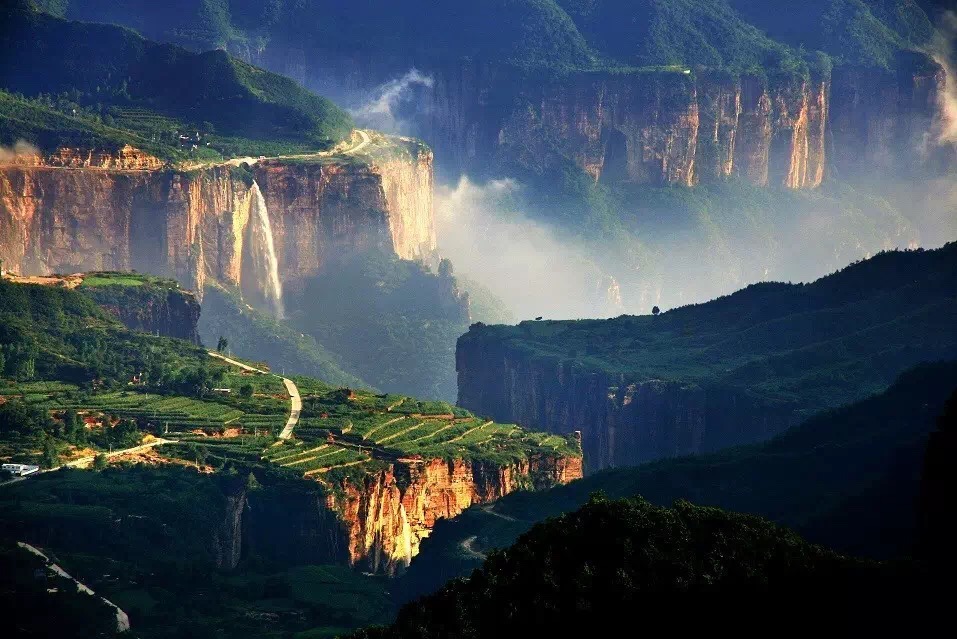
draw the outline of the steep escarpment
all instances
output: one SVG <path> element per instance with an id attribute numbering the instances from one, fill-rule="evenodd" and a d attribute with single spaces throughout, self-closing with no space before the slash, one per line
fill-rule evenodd
<path id="1" fill-rule="evenodd" d="M 860 177 L 876 171 L 893 177 L 927 163 L 926 144 L 940 115 L 937 97 L 947 84 L 943 68 L 924 53 L 899 53 L 890 68 L 845 65 L 810 72 L 760 75 L 690 67 L 631 71 L 537 72 L 496 63 L 472 61 L 432 65 L 421 72 L 432 84 L 415 86 L 404 115 L 406 124 L 441 155 L 443 173 L 480 173 L 504 161 L 536 170 L 555 165 L 548 155 L 567 158 L 596 180 L 618 183 L 695 185 L 735 175 L 753 184 L 801 189 L 820 186 L 831 166 L 839 177 Z M 398 66 L 345 59 L 339 63 L 298 70 L 303 83 L 325 90 L 346 86 L 363 95 L 404 71 Z M 285 69 L 281 56 L 272 64 Z"/>
<path id="2" fill-rule="evenodd" d="M 764 440 L 790 426 L 809 412 L 836 406 L 882 390 L 907 366 L 954 356 L 957 346 L 951 325 L 957 317 L 957 285 L 953 273 L 957 244 L 934 251 L 886 253 L 808 285 L 761 284 L 702 305 L 683 307 L 662 315 L 568 322 L 524 322 L 516 327 L 474 325 L 458 342 L 456 361 L 461 406 L 492 417 L 558 433 L 581 430 L 586 464 L 589 470 L 711 450 L 731 445 Z"/>
<path id="3" fill-rule="evenodd" d="M 151 278 L 138 279 L 135 275 L 123 274 L 113 278 L 111 274 L 95 274 L 88 276 L 104 283 L 97 285 L 81 285 L 79 290 L 121 321 L 130 330 L 187 340 L 195 344 L 200 344 L 198 328 L 200 313 L 200 305 L 194 293 L 179 288 L 171 281 L 155 280 Z"/>
<path id="4" fill-rule="evenodd" d="M 418 552 L 420 541 L 429 535 L 437 520 L 454 517 L 472 505 L 488 503 L 519 489 L 542 489 L 570 482 L 583 476 L 580 456 L 541 455 L 522 462 L 501 464 L 460 459 L 402 460 L 383 465 L 381 469 L 361 475 L 324 479 L 321 483 L 280 481 L 251 490 L 246 486 L 234 485 L 213 540 L 218 566 L 233 569 L 245 553 L 269 557 L 287 563 L 343 563 L 372 572 L 392 574 L 405 568 Z"/>
<path id="5" fill-rule="evenodd" d="M 735 175 L 761 186 L 770 184 L 798 188 L 819 186 L 824 177 L 826 124 L 830 79 L 795 76 L 771 79 L 713 71 L 684 69 L 624 73 L 596 72 L 536 76 L 490 65 L 467 64 L 436 72 L 432 89 L 423 91 L 432 101 L 417 133 L 434 144 L 443 156 L 453 158 L 462 170 L 479 169 L 499 153 L 527 154 L 526 163 L 541 163 L 550 151 L 569 158 L 596 180 L 656 185 L 675 184 L 687 186 Z M 487 104 L 489 95 L 508 95 Z"/>
<path id="6" fill-rule="evenodd" d="M 829 128 L 833 146 L 833 164 L 839 174 L 857 177 L 873 172 L 884 175 L 911 175 L 926 165 L 929 140 L 939 116 L 940 97 L 945 92 L 948 79 L 942 66 L 926 55 L 913 52 L 903 52 L 896 57 L 895 67 L 891 70 L 842 66 L 835 69 L 832 84 L 832 108 Z"/>
<path id="7" fill-rule="evenodd" d="M 669 380 L 596 370 L 572 363 L 537 357 L 492 339 L 482 339 L 480 328 L 473 327 L 459 342 L 456 361 L 459 383 L 459 405 L 492 417 L 558 433 L 581 431 L 584 457 L 589 471 L 610 467 L 625 466 L 656 459 L 715 450 L 736 444 L 766 440 L 796 423 L 795 402 L 765 402 L 737 389 L 709 385 L 698 380 Z"/>
<path id="8" fill-rule="evenodd" d="M 258 283 L 243 278 L 244 267 L 256 250 L 249 216 L 258 189 L 267 207 L 281 277 L 293 286 L 304 276 L 318 274 L 329 257 L 349 250 L 376 248 L 406 259 L 430 257 L 435 247 L 431 201 L 432 159 L 430 151 L 415 144 L 413 150 L 379 163 L 373 154 L 356 157 L 303 156 L 294 160 L 264 160 L 248 166 L 214 165 L 188 170 L 161 169 L 155 170 L 66 169 L 60 166 L 11 164 L 0 167 L 0 254 L 7 268 L 24 274 L 131 269 L 173 277 L 198 291 L 207 277 L 253 291 Z"/>
<path id="9" fill-rule="evenodd" d="M 365 478 L 358 484 L 346 482 L 334 487 L 326 502 L 327 507 L 339 514 L 345 530 L 350 563 L 375 572 L 394 572 L 407 566 L 418 552 L 421 540 L 428 536 L 438 519 L 454 517 L 472 505 L 488 503 L 518 489 L 542 489 L 566 483 L 582 476 L 581 458 L 552 455 L 539 457 L 513 464 L 500 464 L 478 461 L 432 459 L 427 461 L 399 462 Z"/>

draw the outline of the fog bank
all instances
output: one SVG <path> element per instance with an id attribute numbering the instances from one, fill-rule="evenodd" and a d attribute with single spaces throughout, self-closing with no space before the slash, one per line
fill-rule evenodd
<path id="1" fill-rule="evenodd" d="M 551 226 L 529 219 L 519 208 L 520 185 L 512 179 L 493 180 L 478 185 L 463 176 L 456 185 L 437 185 L 436 190 L 436 222 L 440 253 L 453 261 L 456 271 L 480 283 L 501 299 L 520 321 L 541 316 L 554 319 L 615 316 L 622 312 L 617 282 L 599 269 L 577 242 L 564 237 Z"/>

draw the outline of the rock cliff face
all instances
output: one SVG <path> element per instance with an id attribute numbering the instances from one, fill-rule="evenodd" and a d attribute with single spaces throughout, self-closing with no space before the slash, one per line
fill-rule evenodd
<path id="1" fill-rule="evenodd" d="M 325 259 L 339 251 L 376 246 L 407 259 L 430 257 L 436 246 L 432 220 L 432 152 L 399 155 L 381 162 L 352 159 L 309 162 L 260 161 L 248 170 L 221 165 L 186 172 L 154 167 L 131 151 L 108 161 L 102 158 L 86 161 L 95 154 L 61 151 L 58 155 L 85 159 L 55 164 L 47 157 L 41 166 L 10 164 L 0 167 L 0 257 L 8 269 L 26 274 L 130 269 L 170 276 L 198 291 L 207 276 L 245 289 L 257 283 L 242 280 L 252 250 L 250 220 L 252 179 L 258 184 L 267 206 L 281 278 L 294 288 L 299 278 L 321 272 Z M 127 170 L 132 162 L 140 170 Z"/>
<path id="2" fill-rule="evenodd" d="M 459 345 L 456 356 L 459 390 L 458 405 L 500 421 L 520 423 L 524 427 L 558 433 L 569 433 L 580 430 L 586 470 L 591 472 L 610 467 L 633 465 L 656 459 L 712 451 L 728 446 L 765 440 L 795 424 L 792 406 L 778 404 L 774 406 L 761 403 L 731 390 L 650 379 L 631 379 L 626 376 L 589 371 L 562 363 L 551 362 L 513 351 L 493 340 L 471 339 Z"/>
<path id="3" fill-rule="evenodd" d="M 141 286 L 122 286 L 90 287 L 79 289 L 85 294 L 118 319 L 129 329 L 186 340 L 196 344 L 200 344 L 198 325 L 201 307 L 194 293 L 178 288 L 155 287 L 145 284 Z"/>
<path id="4" fill-rule="evenodd" d="M 519 146 L 542 158 L 546 139 L 597 180 L 659 185 L 674 184 L 689 186 L 737 174 L 757 185 L 780 184 L 794 189 L 819 186 L 824 176 L 828 82 L 803 79 L 773 81 L 747 76 L 738 78 L 704 71 L 694 76 L 680 72 L 619 74 L 581 73 L 544 81 L 500 77 L 494 70 L 462 72 L 469 81 L 437 75 L 430 114 L 420 134 L 457 159 L 465 169 L 502 150 Z M 502 90 L 500 84 L 508 84 L 520 107 L 506 110 L 504 121 L 481 122 L 495 111 L 483 103 L 486 97 Z"/>
<path id="5" fill-rule="evenodd" d="M 373 572 L 394 572 L 407 566 L 417 553 L 421 540 L 428 536 L 438 519 L 454 517 L 472 505 L 491 502 L 518 489 L 544 488 L 569 482 L 582 476 L 581 457 L 554 457 L 534 459 L 516 464 L 500 465 L 483 462 L 435 459 L 423 462 L 399 462 L 373 475 L 367 476 L 363 485 L 346 484 L 327 498 L 327 507 L 341 515 L 347 535 L 350 564 L 363 566 Z"/>
<path id="6" fill-rule="evenodd" d="M 373 473 L 369 473 L 358 483 L 344 479 L 328 482 L 313 488 L 305 481 L 253 491 L 238 488 L 229 498 L 230 507 L 215 538 L 220 566 L 235 567 L 243 551 L 290 562 L 346 563 L 369 571 L 392 574 L 405 568 L 418 551 L 420 541 L 429 535 L 437 519 L 456 516 L 471 505 L 487 503 L 518 489 L 538 489 L 569 482 L 582 476 L 581 457 L 554 456 L 507 464 L 461 460 L 398 460 Z"/>
<path id="7" fill-rule="evenodd" d="M 939 113 L 937 98 L 946 81 L 942 67 L 922 53 L 901 53 L 892 70 L 839 66 L 833 73 L 822 71 L 810 78 L 738 76 L 712 70 L 613 73 L 599 72 L 559 74 L 527 73 L 507 66 L 472 62 L 418 66 L 433 81 L 430 87 L 419 87 L 406 117 L 413 133 L 427 141 L 442 158 L 442 172 L 480 171 L 501 154 L 526 154 L 521 159 L 533 167 L 548 161 L 548 150 L 572 159 L 593 178 L 614 182 L 692 185 L 735 174 L 757 185 L 779 185 L 794 189 L 819 187 L 831 165 L 840 175 L 897 174 L 902 170 L 922 166 L 927 159 L 923 147 Z M 401 75 L 410 67 L 409 61 L 362 61 L 330 55 L 312 63 L 292 46 L 261 52 L 253 62 L 294 76 L 306 85 L 364 103 L 377 85 Z"/>
<path id="8" fill-rule="evenodd" d="M 922 54 L 908 53 L 899 56 L 896 69 L 892 71 L 840 67 L 835 70 L 832 85 L 832 111 L 830 123 L 835 169 L 842 175 L 858 176 L 870 172 L 887 175 L 918 171 L 927 159 L 928 142 L 938 114 L 939 96 L 945 92 L 947 79 L 943 67 Z"/>

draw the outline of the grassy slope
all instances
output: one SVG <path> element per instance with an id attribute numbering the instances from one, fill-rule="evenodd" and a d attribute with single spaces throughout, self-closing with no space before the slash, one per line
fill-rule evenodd
<path id="1" fill-rule="evenodd" d="M 526 431 L 513 424 L 497 424 L 442 401 L 421 401 L 400 395 L 382 395 L 326 387 L 302 391 L 304 403 L 300 424 L 296 430 L 297 440 L 270 449 L 263 458 L 296 473 L 324 474 L 336 468 L 354 468 L 359 474 L 396 459 L 414 456 L 423 459 L 461 459 L 505 465 L 515 464 L 535 456 L 566 455 L 579 456 L 578 443 L 566 437 Z M 527 487 L 533 487 L 534 477 Z"/>
<path id="2" fill-rule="evenodd" d="M 819 414 L 769 442 L 701 456 L 655 462 L 641 466 L 601 472 L 569 485 L 534 495 L 515 494 L 498 501 L 495 516 L 474 508 L 453 521 L 441 523 L 423 545 L 406 578 L 410 596 L 435 589 L 447 579 L 468 573 L 478 562 L 460 552 L 459 543 L 475 535 L 475 549 L 504 548 L 535 522 L 579 508 L 592 492 L 600 490 L 615 498 L 639 494 L 660 505 L 681 499 L 759 515 L 793 527 L 815 541 L 860 554 L 892 556 L 909 555 L 914 541 L 915 499 L 926 440 L 949 395 L 957 388 L 957 363 L 924 365 L 901 376 L 898 382 L 882 394 L 842 408 Z"/>
<path id="3" fill-rule="evenodd" d="M 822 50 L 834 57 L 837 62 L 884 67 L 890 67 L 896 53 L 902 49 L 920 47 L 927 44 L 933 35 L 932 23 L 922 8 L 913 0 L 807 0 L 797 3 L 786 0 L 731 0 L 730 4 L 747 20 L 773 37 L 794 47 L 801 46 L 808 50 Z"/>
<path id="4" fill-rule="evenodd" d="M 17 2 L 3 8 L 0 47 L 6 52 L 0 64 L 0 88 L 30 97 L 46 95 L 51 103 L 71 114 L 75 107 L 84 122 L 66 122 L 45 116 L 46 135 L 34 138 L 30 120 L 20 129 L 7 124 L 5 144 L 20 138 L 50 149 L 49 129 L 65 128 L 64 138 L 69 141 L 72 129 L 82 125 L 120 146 L 133 134 L 167 148 L 162 157 L 174 158 L 180 143 L 175 133 L 206 133 L 200 145 L 225 154 L 328 148 L 344 138 L 352 128 L 349 116 L 325 99 L 310 93 L 289 79 L 247 65 L 219 50 L 195 54 L 175 46 L 151 42 L 127 29 L 109 25 L 75 23 L 36 12 Z M 28 109 L 22 104 L 5 106 L 11 111 Z M 129 131 L 125 136 L 112 131 L 115 127 Z"/>
<path id="5" fill-rule="evenodd" d="M 517 326 L 474 327 L 458 342 L 461 349 L 475 343 L 495 344 L 528 357 L 610 373 L 620 373 L 633 380 L 658 379 L 734 386 L 770 400 L 790 401 L 822 407 L 839 405 L 883 389 L 903 368 L 928 359 L 954 356 L 957 348 L 952 328 L 957 318 L 957 242 L 937 250 L 884 253 L 809 284 L 760 283 L 707 303 L 678 308 L 658 316 L 624 316 L 608 320 L 523 322 Z"/>
<path id="6" fill-rule="evenodd" d="M 99 473 L 64 469 L 0 489 L 0 538 L 4 543 L 25 538 L 52 553 L 63 566 L 131 613 L 136 630 L 145 637 L 209 636 L 221 630 L 237 636 L 274 637 L 277 630 L 327 637 L 365 624 L 386 622 L 393 613 L 385 582 L 333 566 L 290 567 L 259 555 L 228 575 L 215 569 L 230 498 L 250 472 L 277 491 L 284 485 L 322 497 L 323 485 L 298 480 L 305 468 L 284 467 L 271 457 L 299 450 L 292 444 L 267 449 L 274 436 L 215 438 L 176 434 L 184 443 L 162 449 L 190 465 L 199 460 L 221 471 L 208 476 L 183 467 L 118 467 Z M 161 362 L 178 366 L 210 361 L 202 351 L 179 341 L 131 333 L 103 313 L 79 290 L 4 282 L 0 282 L 0 324 L 4 343 L 34 344 L 37 365 L 29 380 L 0 379 L 4 406 L 20 402 L 53 417 L 39 433 L 10 433 L 0 426 L 0 455 L 61 436 L 60 415 L 64 409 L 135 420 L 145 430 L 166 424 L 173 430 L 201 427 L 213 433 L 225 426 L 263 427 L 257 417 L 270 418 L 274 433 L 284 420 L 289 403 L 277 378 L 230 370 L 216 384 L 233 390 L 228 396 L 210 395 L 199 398 L 173 392 L 161 394 L 125 383 L 131 373 Z M 360 440 L 388 460 L 407 453 L 501 462 L 516 461 L 537 453 L 577 453 L 573 444 L 559 437 L 525 432 L 515 427 L 491 424 L 441 402 L 422 402 L 406 397 L 337 390 L 312 378 L 296 378 L 305 402 L 300 429 L 302 447 L 325 446 L 329 432 L 346 442 Z M 90 283 L 92 290 L 143 286 L 144 278 L 102 273 Z M 326 478 L 341 478 L 344 472 L 360 482 L 364 471 L 381 468 L 382 459 L 339 471 L 332 467 L 344 459 L 335 459 Z M 371 432 L 373 422 L 394 419 L 393 432 Z M 69 379 L 85 386 L 62 382 L 61 359 L 72 360 Z M 82 337 L 93 329 L 109 336 L 92 345 Z M 105 374 L 105 388 L 91 390 L 87 382 Z M 254 395 L 244 400 L 238 390 L 251 385 Z M 6 592 L 8 578 L 2 578 L 0 593 Z M 86 362 L 96 352 L 96 365 Z M 248 480 L 255 491 L 258 481 Z"/>

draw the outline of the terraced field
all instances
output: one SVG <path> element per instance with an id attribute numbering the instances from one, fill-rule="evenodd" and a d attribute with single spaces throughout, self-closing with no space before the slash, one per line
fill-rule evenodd
<path id="1" fill-rule="evenodd" d="M 444 402 L 423 402 L 397 395 L 381 395 L 344 389 L 314 387 L 303 393 L 303 411 L 293 439 L 270 447 L 263 453 L 262 460 L 309 477 L 318 476 L 342 468 L 361 470 L 364 464 L 402 459 L 411 462 L 438 458 L 487 459 L 505 463 L 522 459 L 539 452 L 577 454 L 577 443 L 561 436 L 529 432 L 513 424 L 500 424 L 484 419 Z"/>
<path id="2" fill-rule="evenodd" d="M 82 415 L 93 416 L 109 415 L 120 418 L 143 420 L 172 432 L 197 429 L 216 431 L 225 428 L 243 428 L 254 431 L 278 432 L 285 423 L 287 400 L 280 395 L 255 396 L 248 400 L 229 397 L 220 397 L 202 400 L 181 396 L 160 395 L 135 389 L 119 391 L 89 393 L 69 384 L 42 382 L 0 388 L 0 395 L 19 396 L 28 403 L 51 411 L 74 410 Z M 245 383 L 244 377 L 237 375 L 234 381 L 227 376 L 227 383 Z M 270 382 L 265 382 L 264 386 L 272 390 Z"/>

